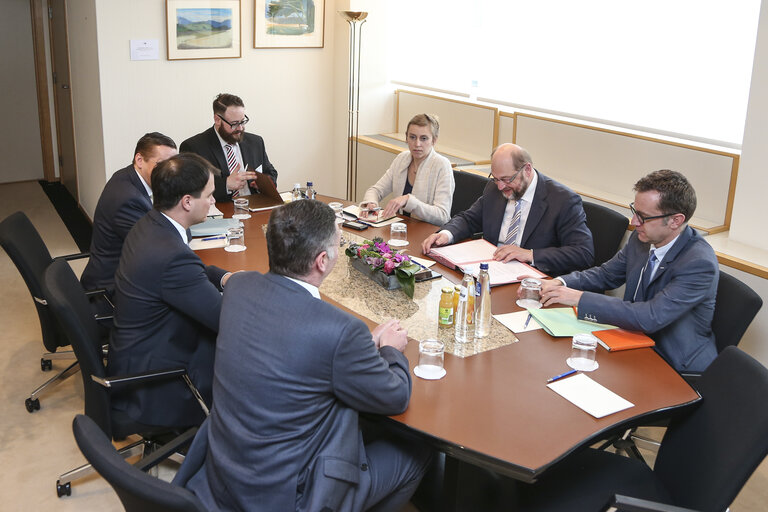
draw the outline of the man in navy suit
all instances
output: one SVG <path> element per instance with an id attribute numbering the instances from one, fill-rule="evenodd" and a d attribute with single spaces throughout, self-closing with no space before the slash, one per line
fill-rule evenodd
<path id="1" fill-rule="evenodd" d="M 633 216 L 631 222 L 635 228 L 627 244 L 610 260 L 601 266 L 563 276 L 543 283 L 542 298 L 544 305 L 557 303 L 578 307 L 578 318 L 644 332 L 656 341 L 656 350 L 678 371 L 703 372 L 717 355 L 714 337 L 711 329 L 719 271 L 717 259 L 712 247 L 687 224 L 696 209 L 696 197 L 694 189 L 682 174 L 669 170 L 660 170 L 647 175 L 635 184 L 635 200 L 630 206 Z M 626 285 L 623 299 L 596 293 L 617 288 Z"/>
<path id="2" fill-rule="evenodd" d="M 204 265 L 200 259 L 188 246 L 188 227 L 205 219 L 213 199 L 215 169 L 205 159 L 193 154 L 179 154 L 159 164 L 152 174 L 154 208 L 137 222 L 126 238 L 115 279 L 115 315 L 108 356 L 107 374 L 111 376 L 153 370 L 183 367 L 206 401 L 210 406 L 215 336 L 218 330 L 221 307 L 221 291 L 231 274 L 217 267 Z M 113 407 L 123 411 L 137 422 L 149 425 L 177 427 L 200 424 L 204 418 L 201 407 L 180 378 L 175 380 L 137 388 L 113 396 Z"/>
<path id="3" fill-rule="evenodd" d="M 137 143 L 132 164 L 114 173 L 105 186 L 97 204 L 94 217 L 92 241 L 90 248 L 90 258 L 81 277 L 81 282 L 85 289 L 105 289 L 111 294 L 114 288 L 114 278 L 125 238 L 130 230 L 139 219 L 152 209 L 151 173 L 157 164 L 177 153 L 175 142 L 170 138 L 158 132 L 144 134 Z"/>
<path id="4" fill-rule="evenodd" d="M 242 99 L 232 94 L 222 93 L 217 96 L 213 103 L 213 116 L 214 126 L 182 142 L 179 151 L 195 153 L 203 157 L 220 170 L 220 176 L 215 177 L 215 198 L 217 202 L 229 201 L 234 196 L 244 196 L 258 191 L 254 183 L 250 183 L 256 176 L 256 172 L 267 174 L 276 185 L 277 172 L 267 156 L 263 139 L 258 135 L 245 133 L 245 124 L 249 122 Z"/>
<path id="5" fill-rule="evenodd" d="M 595 262 L 592 235 L 586 224 L 586 218 L 580 197 L 571 190 L 535 170 L 530 156 L 525 148 L 507 142 L 494 150 L 491 165 L 491 179 L 480 198 L 467 210 L 456 215 L 437 232 L 424 239 L 422 250 L 427 255 L 433 246 L 441 246 L 463 240 L 481 231 L 483 238 L 498 247 L 493 259 L 505 262 L 516 260 L 533 265 L 540 270 L 551 275 L 587 268 Z"/>
<path id="6" fill-rule="evenodd" d="M 393 319 L 370 331 L 363 321 L 321 300 L 318 288 L 339 257 L 339 234 L 331 208 L 317 201 L 305 199 L 279 207 L 271 213 L 267 234 L 270 272 L 263 275 L 253 271 L 234 275 L 225 290 L 220 330 L 217 342 L 214 384 L 214 406 L 208 421 L 208 445 L 204 464 L 186 484 L 209 508 L 226 510 L 325 511 L 400 510 L 414 492 L 431 457 L 426 448 L 401 439 L 364 440 L 358 421 L 358 412 L 387 415 L 400 414 L 407 409 L 412 388 L 408 361 L 402 353 L 407 343 L 406 332 Z"/>

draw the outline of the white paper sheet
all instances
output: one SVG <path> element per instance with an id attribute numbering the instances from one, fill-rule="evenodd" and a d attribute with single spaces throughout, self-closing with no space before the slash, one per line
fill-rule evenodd
<path id="1" fill-rule="evenodd" d="M 634 406 L 633 404 L 598 383 L 583 373 L 575 375 L 546 385 L 551 389 L 597 419 Z"/>
<path id="2" fill-rule="evenodd" d="M 526 332 L 542 328 L 532 317 L 528 323 L 527 327 L 524 327 L 529 315 L 528 311 L 519 311 L 517 312 L 497 315 L 493 315 L 494 318 L 514 333 L 519 333 Z"/>
<path id="3" fill-rule="evenodd" d="M 200 250 L 226 247 L 228 243 L 226 236 L 219 237 L 214 237 L 217 239 L 209 240 L 205 240 L 201 238 L 192 239 L 189 244 L 189 247 L 193 250 Z"/>
<path id="4" fill-rule="evenodd" d="M 523 263 L 514 260 L 506 263 L 493 260 L 487 262 L 489 266 L 490 285 L 491 287 L 503 284 L 518 282 L 525 276 L 540 278 L 544 277 L 544 274 Z M 461 268 L 464 272 L 473 275 L 476 279 L 479 274 L 479 264 L 471 264 L 467 265 L 462 265 Z"/>
<path id="5" fill-rule="evenodd" d="M 219 218 L 223 217 L 223 212 L 220 211 L 215 205 L 216 204 L 212 204 L 209 208 L 208 215 L 206 216 L 211 217 L 215 217 Z"/>
<path id="6" fill-rule="evenodd" d="M 410 259 L 415 262 L 426 268 L 433 266 L 436 262 L 432 260 L 417 257 L 413 256 L 410 256 Z"/>

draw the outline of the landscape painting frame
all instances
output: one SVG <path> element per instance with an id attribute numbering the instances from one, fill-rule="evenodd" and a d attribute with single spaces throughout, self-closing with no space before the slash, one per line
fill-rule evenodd
<path id="1" fill-rule="evenodd" d="M 166 0 L 167 28 L 167 60 L 211 59 L 222 58 L 240 58 L 242 38 L 241 33 L 241 0 Z"/>
<path id="2" fill-rule="evenodd" d="M 325 0 L 254 0 L 254 48 L 324 48 Z"/>

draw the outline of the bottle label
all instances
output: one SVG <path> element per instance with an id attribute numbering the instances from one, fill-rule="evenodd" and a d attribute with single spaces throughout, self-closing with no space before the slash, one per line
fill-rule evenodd
<path id="1" fill-rule="evenodd" d="M 439 325 L 451 325 L 453 322 L 453 307 L 439 307 Z"/>
<path id="2" fill-rule="evenodd" d="M 466 302 L 468 298 L 468 291 L 466 287 L 462 286 L 460 290 L 459 297 L 459 301 L 462 302 Z"/>

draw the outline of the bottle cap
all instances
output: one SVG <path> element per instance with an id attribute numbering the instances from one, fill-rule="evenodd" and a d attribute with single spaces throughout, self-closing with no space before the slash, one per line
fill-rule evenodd
<path id="1" fill-rule="evenodd" d="M 480 263 L 480 269 L 483 270 L 488 270 L 489 266 L 490 265 L 486 262 L 484 263 Z"/>
<path id="2" fill-rule="evenodd" d="M 300 188 L 301 186 L 301 184 L 299 183 L 295 183 L 294 188 Z"/>
<path id="3" fill-rule="evenodd" d="M 451 286 L 446 286 L 442 288 L 442 293 L 450 293 L 452 294 L 454 290 Z"/>
<path id="4" fill-rule="evenodd" d="M 308 188 L 309 187 L 313 186 L 313 182 L 309 181 L 307 183 Z"/>

